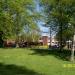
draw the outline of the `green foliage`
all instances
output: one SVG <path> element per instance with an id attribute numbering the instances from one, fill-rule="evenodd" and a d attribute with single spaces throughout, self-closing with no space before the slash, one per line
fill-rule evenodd
<path id="1" fill-rule="evenodd" d="M 14 38 L 15 39 L 21 34 L 24 29 L 25 26 L 28 25 L 28 27 L 32 29 L 36 29 L 36 23 L 35 23 L 33 18 L 35 17 L 31 15 L 33 14 L 30 14 L 34 12 L 32 11 L 30 11 L 34 8 L 34 4 L 33 0 L 0 0 L 0 31 L 3 31 L 4 35 L 3 36 L 4 39 Z"/>
<path id="2" fill-rule="evenodd" d="M 55 36 L 59 37 L 60 42 L 61 41 L 64 41 L 65 38 L 65 40 L 72 39 L 74 32 L 75 25 L 75 21 L 73 20 L 75 20 L 74 15 L 75 17 L 75 0 L 41 0 L 42 4 L 44 7 L 45 11 L 43 12 L 45 12 L 48 19 L 47 19 L 49 23 L 48 22 L 49 26 L 51 21 L 50 20 L 52 15 L 53 20 L 56 24 L 55 25 L 51 24 L 52 27 L 56 27 L 56 29 L 57 33 L 56 31 L 57 35 Z M 61 43 L 62 45 L 62 42 Z"/>
<path id="3" fill-rule="evenodd" d="M 38 25 L 35 29 L 35 25 L 31 25 L 34 27 L 30 27 L 26 26 L 25 27 L 24 31 L 26 31 L 22 33 L 19 38 L 21 39 L 19 40 L 23 40 L 29 42 L 37 42 L 39 40 L 40 36 L 40 31 L 38 27 Z"/>

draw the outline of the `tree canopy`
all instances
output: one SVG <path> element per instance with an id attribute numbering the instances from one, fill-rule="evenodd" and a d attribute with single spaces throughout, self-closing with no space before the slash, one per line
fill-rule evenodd
<path id="1" fill-rule="evenodd" d="M 60 41 L 61 48 L 62 46 L 62 41 L 70 39 L 72 39 L 73 35 L 74 35 L 74 31 L 75 23 L 74 24 L 75 17 L 74 19 L 75 13 L 75 0 L 41 0 L 41 5 L 43 6 L 44 10 L 47 20 L 47 21 L 49 25 L 50 27 L 50 25 L 55 28 L 56 27 L 55 31 L 56 30 L 57 31 L 56 34 L 58 38 L 59 36 L 58 40 Z M 53 26 L 53 24 L 49 24 L 51 23 L 51 19 L 50 21 L 51 17 L 55 23 Z"/>
<path id="2" fill-rule="evenodd" d="M 15 38 L 21 34 L 24 29 L 25 26 L 28 25 L 30 29 L 31 28 L 32 29 L 33 27 L 33 29 L 37 28 L 37 26 L 33 18 L 34 18 L 33 14 L 34 12 L 33 11 L 34 7 L 34 3 L 33 0 L 20 0 L 22 1 L 16 0 L 0 0 L 0 31 L 3 31 L 3 37 L 4 39 L 11 38 Z"/>

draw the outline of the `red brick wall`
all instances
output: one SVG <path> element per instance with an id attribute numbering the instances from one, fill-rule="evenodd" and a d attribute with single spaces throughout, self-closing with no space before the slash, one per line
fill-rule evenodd
<path id="1" fill-rule="evenodd" d="M 48 45 L 48 36 L 42 36 L 43 44 L 44 45 Z"/>

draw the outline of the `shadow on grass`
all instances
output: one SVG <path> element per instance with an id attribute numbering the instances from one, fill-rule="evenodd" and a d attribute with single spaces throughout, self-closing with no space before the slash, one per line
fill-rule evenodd
<path id="1" fill-rule="evenodd" d="M 33 55 L 37 54 L 43 56 L 48 55 L 52 55 L 59 59 L 67 61 L 69 61 L 71 55 L 71 51 L 69 50 L 62 50 L 61 52 L 57 49 L 30 49 L 34 51 L 31 55 Z"/>
<path id="2" fill-rule="evenodd" d="M 43 75 L 41 74 L 40 74 L 32 70 L 30 70 L 24 67 L 13 65 L 8 65 L 1 63 L 0 64 L 0 75 Z"/>

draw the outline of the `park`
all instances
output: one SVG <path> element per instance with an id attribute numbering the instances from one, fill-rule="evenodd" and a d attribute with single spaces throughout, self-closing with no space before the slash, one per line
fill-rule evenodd
<path id="1" fill-rule="evenodd" d="M 0 75 L 75 75 L 75 0 L 0 0 Z"/>

